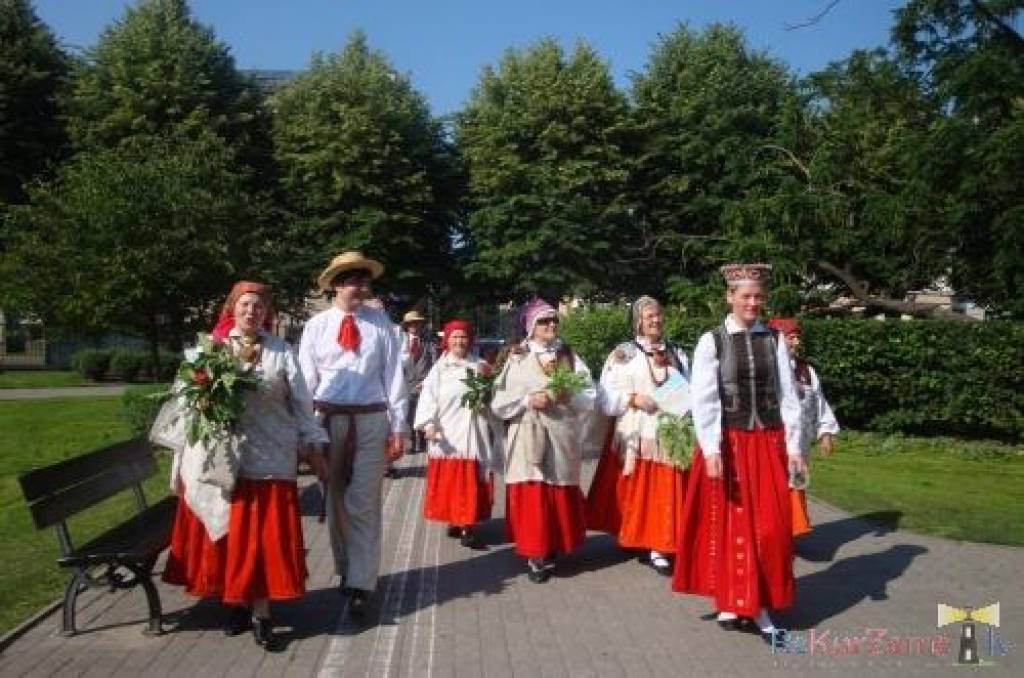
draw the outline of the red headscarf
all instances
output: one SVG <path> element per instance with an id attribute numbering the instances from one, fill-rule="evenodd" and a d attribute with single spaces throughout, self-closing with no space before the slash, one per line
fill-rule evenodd
<path id="1" fill-rule="evenodd" d="M 801 335 L 801 330 L 798 319 L 792 317 L 774 318 L 769 319 L 767 324 L 772 328 L 778 330 L 784 337 L 792 334 Z M 801 357 L 797 355 L 792 355 L 795 365 L 794 375 L 797 380 L 804 384 L 809 385 L 811 382 L 809 364 Z"/>
<path id="2" fill-rule="evenodd" d="M 799 321 L 793 317 L 787 317 L 783 318 L 778 317 L 767 320 L 769 327 L 776 329 L 783 335 L 796 334 L 801 334 L 801 329 L 799 325 Z"/>
<path id="3" fill-rule="evenodd" d="M 442 335 L 441 348 L 442 352 L 447 352 L 448 348 L 448 341 L 451 334 L 458 330 L 466 331 L 470 344 L 472 344 L 474 337 L 473 325 L 468 320 L 458 319 L 454 319 L 446 322 L 442 328 Z"/>
<path id="4" fill-rule="evenodd" d="M 238 300 L 243 295 L 249 293 L 260 295 L 267 309 L 263 327 L 268 331 L 272 330 L 274 312 L 272 299 L 269 286 L 261 283 L 249 281 L 239 281 L 232 288 L 224 304 L 217 322 L 212 330 L 211 334 L 216 341 L 223 341 L 227 339 L 231 330 L 235 327 L 234 308 Z"/>

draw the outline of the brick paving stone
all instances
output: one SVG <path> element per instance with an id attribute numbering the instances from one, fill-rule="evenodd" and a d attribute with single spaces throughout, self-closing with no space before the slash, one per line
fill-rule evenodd
<path id="1" fill-rule="evenodd" d="M 153 639 L 142 634 L 146 615 L 143 592 L 88 591 L 80 598 L 79 623 L 82 633 L 70 640 L 59 636 L 60 614 L 50 615 L 0 654 L 0 675 L 77 676 L 336 676 L 624 676 L 963 675 L 953 663 L 960 627 L 935 628 L 937 602 L 968 608 L 999 601 L 1003 618 L 997 631 L 1012 653 L 983 668 L 988 676 L 1024 675 L 1024 594 L 1018 576 L 1024 569 L 1024 549 L 948 541 L 892 529 L 811 501 L 815 531 L 798 545 L 796 606 L 776 619 L 780 626 L 818 641 L 813 654 L 776 654 L 755 635 L 721 631 L 708 617 L 710 601 L 670 593 L 668 581 L 617 547 L 608 535 L 591 534 L 581 550 L 559 563 L 559 575 L 540 586 L 526 580 L 524 563 L 504 540 L 502 487 L 497 487 L 494 518 L 479 527 L 488 549 L 472 552 L 444 535 L 444 526 L 422 520 L 424 455 L 412 455 L 399 462 L 400 478 L 386 481 L 382 575 L 376 597 L 377 610 L 365 624 L 345 619 L 325 525 L 318 522 L 319 488 L 306 477 L 300 480 L 309 581 L 305 599 L 274 605 L 275 623 L 288 644 L 284 652 L 269 656 L 253 644 L 251 633 L 228 639 L 221 632 L 222 608 L 212 601 L 197 602 L 176 588 L 160 584 L 167 634 Z M 884 633 L 885 638 L 944 636 L 954 645 L 946 655 L 872 653 L 873 646 L 863 642 L 856 653 L 841 654 L 836 642 L 866 635 Z M 986 655 L 990 629 L 979 626 L 979 644 Z"/>

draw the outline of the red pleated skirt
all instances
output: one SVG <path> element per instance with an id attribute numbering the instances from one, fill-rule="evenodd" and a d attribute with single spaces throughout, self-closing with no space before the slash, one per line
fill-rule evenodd
<path id="1" fill-rule="evenodd" d="M 296 482 L 292 480 L 256 480 L 239 479 L 231 501 L 228 534 L 215 542 L 210 540 L 204 526 L 183 500 L 179 501 L 172 531 L 170 549 L 163 576 L 165 582 L 184 586 L 189 594 L 201 597 L 217 597 L 230 604 L 247 604 L 260 599 L 285 600 L 297 598 L 305 594 L 306 564 Z"/>
<path id="2" fill-rule="evenodd" d="M 651 549 L 667 554 L 675 553 L 678 534 L 678 519 L 683 504 L 686 472 L 673 465 L 639 458 L 632 474 L 624 477 L 622 460 L 616 451 L 610 449 L 602 455 L 586 500 L 587 528 L 617 535 L 621 547 Z"/>
<path id="3" fill-rule="evenodd" d="M 810 533 L 812 529 L 807 508 L 806 495 L 805 490 L 790 490 L 792 522 L 793 524 L 793 537 L 799 537 Z"/>
<path id="4" fill-rule="evenodd" d="M 712 480 L 707 477 L 703 455 L 697 450 L 691 467 L 680 525 L 673 583 L 674 591 L 704 595 L 714 598 L 717 610 L 752 617 L 762 608 L 784 609 L 792 605 L 794 592 L 792 520 L 783 429 L 750 431 L 725 429 L 723 444 L 723 479 Z"/>
<path id="5" fill-rule="evenodd" d="M 585 505 L 582 492 L 578 485 L 558 486 L 538 481 L 529 481 L 506 485 L 506 525 L 509 540 L 515 543 L 517 555 L 529 558 L 542 558 L 559 553 L 569 553 L 584 542 L 586 531 Z"/>
<path id="6" fill-rule="evenodd" d="M 426 493 L 424 509 L 425 518 L 457 526 L 468 526 L 490 518 L 493 502 L 493 479 L 488 476 L 486 480 L 481 478 L 479 462 L 475 459 L 437 458 L 433 457 L 428 459 L 426 480 Z"/>

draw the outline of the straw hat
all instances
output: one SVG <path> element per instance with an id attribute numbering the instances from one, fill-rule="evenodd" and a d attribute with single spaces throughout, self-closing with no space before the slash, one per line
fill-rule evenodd
<path id="1" fill-rule="evenodd" d="M 426 322 L 426 318 L 417 310 L 412 310 L 404 314 L 401 323 L 403 326 L 408 323 L 417 322 Z"/>
<path id="2" fill-rule="evenodd" d="M 334 278 L 340 273 L 350 270 L 362 269 L 368 271 L 374 280 L 384 273 L 384 266 L 380 262 L 366 257 L 359 251 L 346 251 L 336 256 L 318 278 L 318 283 L 321 290 L 326 291 L 331 291 L 331 284 Z"/>

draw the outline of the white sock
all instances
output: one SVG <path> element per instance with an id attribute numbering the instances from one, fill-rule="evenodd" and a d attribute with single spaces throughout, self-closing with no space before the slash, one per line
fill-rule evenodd
<path id="1" fill-rule="evenodd" d="M 766 609 L 762 608 L 755 619 L 755 623 L 763 634 L 774 634 L 776 630 L 772 620 L 768 614 Z"/>
<path id="2" fill-rule="evenodd" d="M 651 549 L 650 556 L 650 561 L 656 565 L 668 565 L 669 562 L 666 556 L 659 552 Z"/>
<path id="3" fill-rule="evenodd" d="M 737 614 L 730 612 L 723 612 L 718 612 L 717 621 L 730 621 L 735 620 L 739 617 Z"/>

